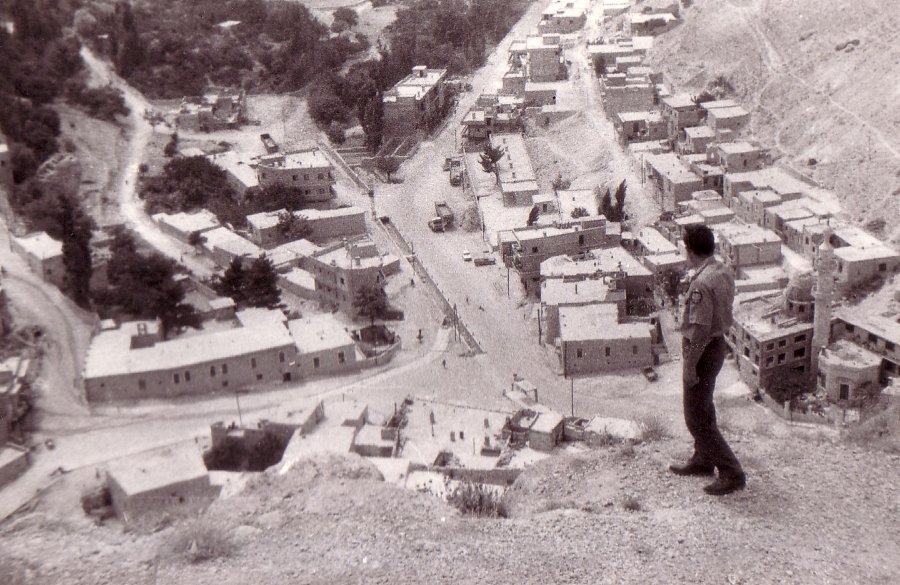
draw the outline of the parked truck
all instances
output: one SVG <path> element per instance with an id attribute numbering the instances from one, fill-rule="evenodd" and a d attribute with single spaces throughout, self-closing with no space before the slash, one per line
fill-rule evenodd
<path id="1" fill-rule="evenodd" d="M 435 210 L 436 216 L 428 222 L 428 225 L 431 230 L 435 232 L 443 232 L 452 225 L 455 218 L 453 213 L 448 204 L 444 201 L 435 202 Z"/>
<path id="2" fill-rule="evenodd" d="M 446 157 L 443 167 L 444 169 L 449 171 L 449 181 L 451 185 L 456 186 L 462 184 L 463 170 L 462 160 L 460 156 L 454 156 L 450 157 Z"/>
<path id="3" fill-rule="evenodd" d="M 278 144 L 274 140 L 269 133 L 261 133 L 260 137 L 265 149 L 268 154 L 272 154 L 278 152 L 279 148 Z"/>

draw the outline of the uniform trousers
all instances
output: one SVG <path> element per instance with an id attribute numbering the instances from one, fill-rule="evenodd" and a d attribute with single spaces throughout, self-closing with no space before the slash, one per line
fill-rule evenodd
<path id="1" fill-rule="evenodd" d="M 717 375 L 721 369 L 725 358 L 726 345 L 724 340 L 720 335 L 712 338 L 705 348 L 696 366 L 696 371 L 699 381 L 691 386 L 684 384 L 683 393 L 683 405 L 686 425 L 694 439 L 694 453 L 689 463 L 705 466 L 714 466 L 718 468 L 720 477 L 737 477 L 743 474 L 741 466 L 728 444 L 718 429 L 713 394 Z"/>

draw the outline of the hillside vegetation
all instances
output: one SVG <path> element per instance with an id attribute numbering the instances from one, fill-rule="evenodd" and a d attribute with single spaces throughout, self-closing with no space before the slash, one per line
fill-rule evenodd
<path id="1" fill-rule="evenodd" d="M 890 3 L 868 0 L 850 3 L 842 0 L 746 0 L 742 1 L 698 0 L 685 12 L 686 22 L 656 39 L 652 57 L 653 65 L 662 70 L 667 80 L 680 90 L 699 91 L 720 74 L 725 76 L 735 88 L 735 97 L 752 110 L 754 135 L 795 167 L 836 192 L 850 218 L 895 241 L 900 237 L 900 226 L 883 220 L 900 212 L 900 108 L 895 107 L 900 97 L 900 12 Z"/>

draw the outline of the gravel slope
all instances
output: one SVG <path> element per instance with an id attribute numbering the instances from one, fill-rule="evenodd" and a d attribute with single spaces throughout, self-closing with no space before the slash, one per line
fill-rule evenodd
<path id="1" fill-rule="evenodd" d="M 720 499 L 702 494 L 703 479 L 673 477 L 664 470 L 669 461 L 685 455 L 687 445 L 674 440 L 628 447 L 613 446 L 562 455 L 539 464 L 521 476 L 505 496 L 511 518 L 481 519 L 463 516 L 433 496 L 386 485 L 370 464 L 359 457 L 319 457 L 304 462 L 286 475 L 266 474 L 253 479 L 242 494 L 214 503 L 205 521 L 233 540 L 236 548 L 224 557 L 194 564 L 186 561 L 183 535 L 194 520 L 182 520 L 153 534 L 123 533 L 117 525 L 85 528 L 86 521 L 51 521 L 36 511 L 7 526 L 0 536 L 13 567 L 42 560 L 41 572 L 30 576 L 28 583 L 144 583 L 236 585 L 257 582 L 321 583 L 802 583 L 896 583 L 900 578 L 900 529 L 894 520 L 899 507 L 897 455 L 854 450 L 822 440 L 784 440 L 746 434 L 729 436 L 748 470 L 748 489 Z M 629 512 L 623 505 L 629 495 L 637 500 L 641 509 Z M 76 554 L 84 560 L 75 566 L 69 562 Z"/>

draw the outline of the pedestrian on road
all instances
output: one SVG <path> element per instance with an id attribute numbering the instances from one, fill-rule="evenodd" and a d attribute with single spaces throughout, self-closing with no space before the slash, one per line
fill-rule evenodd
<path id="1" fill-rule="evenodd" d="M 442 359 L 442 365 L 445 370 L 447 366 L 446 358 Z"/>
<path id="2" fill-rule="evenodd" d="M 706 225 L 687 227 L 683 238 L 689 265 L 695 270 L 686 295 L 682 320 L 683 376 L 683 406 L 686 425 L 694 440 L 694 453 L 686 464 L 672 464 L 669 470 L 678 475 L 698 475 L 711 476 L 718 468 L 718 479 L 703 488 L 710 495 L 723 495 L 745 488 L 746 478 L 739 462 L 718 428 L 713 397 L 716 378 L 723 364 L 726 350 L 724 335 L 733 321 L 732 310 L 735 287 L 731 272 L 714 258 L 715 242 L 713 233 Z"/>

